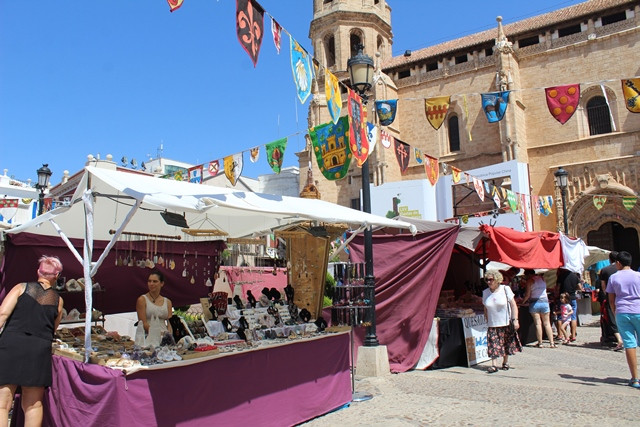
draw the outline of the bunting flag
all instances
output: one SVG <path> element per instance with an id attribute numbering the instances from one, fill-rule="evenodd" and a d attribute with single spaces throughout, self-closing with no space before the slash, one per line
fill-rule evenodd
<path id="1" fill-rule="evenodd" d="M 367 137 L 366 113 L 363 109 L 361 99 L 352 89 L 349 89 L 348 94 L 348 112 L 350 131 L 350 150 L 357 162 L 357 166 L 361 167 L 367 159 L 369 154 L 369 146 Z"/>
<path id="2" fill-rule="evenodd" d="M 402 174 L 407 170 L 409 164 L 410 154 L 410 148 L 409 144 L 405 143 L 398 139 L 394 137 L 394 149 L 397 160 Z"/>
<path id="3" fill-rule="evenodd" d="M 194 183 L 201 184 L 203 179 L 203 165 L 197 165 L 199 166 L 195 166 L 188 169 L 189 178 L 189 182 Z"/>
<path id="4" fill-rule="evenodd" d="M 465 215 L 462 215 L 461 219 L 462 223 L 467 224 L 469 219 L 469 217 L 466 213 Z"/>
<path id="5" fill-rule="evenodd" d="M 491 193 L 490 183 L 486 181 L 484 181 L 484 185 L 485 193 L 486 195 L 490 195 Z"/>
<path id="6" fill-rule="evenodd" d="M 472 182 L 471 177 L 468 173 L 464 172 L 464 176 L 465 178 L 466 184 L 470 184 Z"/>
<path id="7" fill-rule="evenodd" d="M 460 181 L 461 177 L 461 170 L 457 168 L 452 166 L 451 168 L 452 172 L 452 178 L 453 182 L 457 184 Z"/>
<path id="8" fill-rule="evenodd" d="M 424 156 L 425 160 L 425 171 L 428 179 L 431 185 L 435 186 L 438 180 L 439 176 L 439 168 L 438 159 L 425 154 Z"/>
<path id="9" fill-rule="evenodd" d="M 484 189 L 483 185 L 482 180 L 481 180 L 474 177 L 472 178 L 473 182 L 473 185 L 481 201 L 484 201 Z"/>
<path id="10" fill-rule="evenodd" d="M 500 92 L 494 92 L 481 94 L 482 102 L 482 107 L 489 123 L 494 123 L 502 120 L 507 109 L 510 91 L 504 91 Z"/>
<path id="11" fill-rule="evenodd" d="M 216 161 L 212 161 L 205 165 L 206 167 L 203 171 L 203 179 L 207 179 L 212 178 L 218 175 L 220 171 L 220 165 L 219 160 L 214 160 Z"/>
<path id="12" fill-rule="evenodd" d="M 4 198 L 6 199 L 0 199 L 0 215 L 4 221 L 8 221 L 12 219 L 16 214 L 18 210 L 18 203 L 19 199 Z"/>
<path id="13" fill-rule="evenodd" d="M 448 111 L 450 103 L 450 96 L 443 96 L 437 97 L 429 98 L 425 100 L 425 111 L 427 119 L 431 125 L 435 130 L 439 129 L 444 121 Z"/>
<path id="14" fill-rule="evenodd" d="M 266 149 L 268 161 L 269 165 L 276 174 L 280 174 L 288 139 L 286 137 L 266 144 Z"/>
<path id="15" fill-rule="evenodd" d="M 622 201 L 623 206 L 628 210 L 632 210 L 635 205 L 636 205 L 637 201 L 637 197 L 631 196 L 623 196 Z"/>
<path id="16" fill-rule="evenodd" d="M 238 153 L 233 155 L 225 157 L 224 160 L 224 169 L 225 175 L 231 184 L 235 186 L 237 182 L 241 175 L 243 167 L 243 153 Z"/>
<path id="17" fill-rule="evenodd" d="M 250 160 L 252 163 L 256 163 L 258 161 L 259 157 L 259 153 L 260 149 L 259 146 L 250 149 Z"/>
<path id="18" fill-rule="evenodd" d="M 189 176 L 189 172 L 188 169 L 179 167 L 174 167 L 170 172 L 162 176 L 162 178 L 178 181 L 187 181 Z"/>
<path id="19" fill-rule="evenodd" d="M 378 127 L 373 124 L 374 123 L 368 122 L 367 123 L 367 131 L 368 129 L 367 135 L 369 147 L 369 152 L 371 153 L 374 151 L 379 138 L 379 136 Z"/>
<path id="20" fill-rule="evenodd" d="M 264 32 L 263 24 L 264 10 L 258 3 L 253 0 L 236 0 L 236 25 L 237 37 L 240 43 L 251 59 L 255 67 L 256 67 Z"/>
<path id="21" fill-rule="evenodd" d="M 272 17 L 271 18 L 271 29 L 273 37 L 274 44 L 278 54 L 280 54 L 281 46 L 281 36 L 282 28 L 278 22 Z"/>
<path id="22" fill-rule="evenodd" d="M 593 196 L 593 203 L 597 210 L 600 210 L 605 205 L 607 198 L 607 196 Z"/>
<path id="23" fill-rule="evenodd" d="M 633 79 L 628 79 L 622 80 L 622 89 L 625 101 L 625 105 L 628 110 L 633 113 L 640 113 L 640 78 Z"/>
<path id="24" fill-rule="evenodd" d="M 167 2 L 170 8 L 170 12 L 172 12 L 178 9 L 182 6 L 183 2 L 183 0 L 167 0 Z"/>
<path id="25" fill-rule="evenodd" d="M 290 35 L 290 48 L 292 72 L 299 100 L 303 105 L 309 96 L 311 92 L 313 73 L 311 66 L 310 56 L 305 49 L 301 47 L 297 41 Z"/>
<path id="26" fill-rule="evenodd" d="M 383 147 L 387 149 L 391 147 L 393 139 L 393 136 L 392 136 L 387 132 L 383 129 L 380 129 L 380 140 L 383 146 Z"/>
<path id="27" fill-rule="evenodd" d="M 547 216 L 552 213 L 553 200 L 552 196 L 541 196 L 540 199 L 541 203 L 540 204 L 541 208 L 540 212 L 545 216 Z"/>
<path id="28" fill-rule="evenodd" d="M 507 197 L 506 198 L 510 208 L 512 212 L 516 212 L 518 207 L 517 194 L 512 191 L 508 189 L 506 189 L 506 193 Z"/>
<path id="29" fill-rule="evenodd" d="M 532 199 L 534 206 L 533 205 L 534 210 L 538 215 L 538 217 L 541 213 L 541 205 L 540 198 L 534 195 L 532 195 Z"/>
<path id="30" fill-rule="evenodd" d="M 395 119 L 397 108 L 397 99 L 393 100 L 381 100 L 375 101 L 375 107 L 378 118 L 381 126 L 388 126 L 393 123 Z"/>
<path id="31" fill-rule="evenodd" d="M 466 93 L 463 97 L 463 107 L 465 115 L 466 128 L 468 135 L 469 140 L 471 143 L 472 139 L 472 136 L 471 131 L 469 126 L 470 126 L 469 114 L 468 107 L 467 98 Z"/>
<path id="32" fill-rule="evenodd" d="M 499 192 L 498 192 L 496 187 L 494 185 L 492 193 L 492 196 L 493 200 L 497 208 L 500 208 L 501 206 L 501 201 L 499 196 Z"/>
<path id="33" fill-rule="evenodd" d="M 352 157 L 349 146 L 349 120 L 347 116 L 342 116 L 335 125 L 331 122 L 319 125 L 309 131 L 318 166 L 324 177 L 329 180 L 337 180 L 345 178 L 347 175 Z"/>
<path id="34" fill-rule="evenodd" d="M 327 103 L 327 107 L 334 124 L 336 124 L 339 118 L 341 113 L 342 103 L 339 81 L 337 77 L 332 73 L 328 70 L 325 69 L 325 92 Z"/>
<path id="35" fill-rule="evenodd" d="M 580 84 L 571 84 L 573 85 L 558 86 L 545 88 L 546 100 L 549 111 L 552 116 L 562 124 L 564 124 L 570 119 L 577 109 L 580 97 Z"/>
<path id="36" fill-rule="evenodd" d="M 421 150 L 417 148 L 414 147 L 413 150 L 414 154 L 414 158 L 419 165 L 423 164 L 423 160 L 422 157 L 424 156 Z"/>

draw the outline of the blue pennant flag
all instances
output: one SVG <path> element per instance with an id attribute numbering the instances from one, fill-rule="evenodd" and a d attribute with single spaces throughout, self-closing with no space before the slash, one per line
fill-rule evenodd
<path id="1" fill-rule="evenodd" d="M 489 123 L 494 123 L 499 121 L 503 118 L 507 108 L 509 100 L 509 95 L 510 91 L 504 91 L 502 92 L 497 92 L 482 94 L 482 107 L 485 113 Z"/>

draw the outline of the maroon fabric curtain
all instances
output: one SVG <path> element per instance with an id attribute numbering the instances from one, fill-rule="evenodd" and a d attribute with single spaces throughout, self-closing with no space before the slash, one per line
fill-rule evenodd
<path id="1" fill-rule="evenodd" d="M 564 265 L 564 261 L 559 234 L 546 231 L 534 232 L 523 232 L 504 227 L 493 227 L 483 224 L 480 228 L 488 239 L 486 246 L 488 260 L 501 262 L 515 267 L 526 268 L 558 268 Z M 480 245 L 477 253 L 482 250 Z"/>
<path id="2" fill-rule="evenodd" d="M 147 279 L 151 269 L 142 267 L 116 266 L 117 258 L 131 257 L 137 260 L 143 260 L 157 252 L 167 261 L 164 266 L 155 265 L 165 276 L 165 285 L 161 293 L 170 299 L 175 307 L 196 303 L 212 289 L 205 285 L 208 273 L 213 280 L 216 259 L 225 247 L 223 241 L 194 242 L 160 241 L 135 240 L 137 241 L 119 241 L 107 256 L 92 281 L 99 283 L 103 291 L 94 293 L 93 304 L 94 308 L 108 314 L 135 311 L 136 298 L 148 291 Z M 61 276 L 69 280 L 83 277 L 83 267 L 59 236 L 45 236 L 24 232 L 9 236 L 5 243 L 5 253 L 3 264 L 0 268 L 0 301 L 18 283 L 37 280 L 38 259 L 44 255 L 59 257 L 63 265 Z M 61 295 L 64 301 L 64 308 L 68 311 L 76 307 L 81 313 L 85 311 L 84 292 L 66 292 Z M 108 242 L 104 241 L 94 241 L 93 262 L 98 259 Z M 81 255 L 83 250 L 82 239 L 69 239 Z M 170 260 L 174 261 L 174 270 L 167 265 Z M 193 276 L 194 284 L 190 283 Z"/>
<path id="3" fill-rule="evenodd" d="M 439 296 L 458 232 L 460 227 L 454 227 L 415 235 L 373 236 L 373 259 L 374 265 L 376 309 L 376 326 L 378 339 L 381 345 L 387 345 L 390 367 L 393 372 L 404 372 L 413 368 L 419 359 L 429 335 Z M 352 262 L 364 262 L 363 236 L 359 235 L 350 244 Z M 366 328 L 357 328 L 355 339 L 358 345 L 362 345 Z"/>

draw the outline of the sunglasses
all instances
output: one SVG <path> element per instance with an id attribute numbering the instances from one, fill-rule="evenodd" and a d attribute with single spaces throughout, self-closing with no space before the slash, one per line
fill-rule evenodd
<path id="1" fill-rule="evenodd" d="M 484 280 L 488 281 L 486 282 L 492 282 L 496 280 L 493 278 L 489 278 Z"/>

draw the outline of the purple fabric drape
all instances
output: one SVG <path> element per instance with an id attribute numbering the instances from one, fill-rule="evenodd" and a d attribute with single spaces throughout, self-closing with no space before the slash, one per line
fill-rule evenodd
<path id="1" fill-rule="evenodd" d="M 155 265 L 165 276 L 165 285 L 161 293 L 170 299 L 175 307 L 197 303 L 212 290 L 205 285 L 208 273 L 213 277 L 216 258 L 225 247 L 222 241 L 193 242 L 159 241 L 136 240 L 138 241 L 119 241 L 110 252 L 93 279 L 105 290 L 94 294 L 93 303 L 94 308 L 108 314 L 135 311 L 136 298 L 148 291 L 147 279 L 150 272 L 149 268 L 133 266 L 116 266 L 117 259 L 130 256 L 138 260 L 142 260 L 156 253 L 167 259 L 164 266 Z M 5 244 L 4 264 L 0 267 L 0 301 L 17 283 L 37 280 L 38 259 L 43 255 L 55 256 L 59 257 L 63 265 L 62 275 L 68 280 L 84 277 L 82 266 L 62 240 L 56 236 L 45 236 L 25 232 L 9 236 Z M 84 292 L 66 292 L 61 295 L 64 301 L 64 308 L 68 311 L 76 307 L 81 313 L 85 311 Z M 93 261 L 97 260 L 108 242 L 104 241 L 94 241 Z M 76 248 L 82 254 L 82 240 L 70 239 Z M 173 270 L 168 267 L 169 260 L 174 260 L 175 266 Z M 195 283 L 190 283 L 190 278 L 194 277 Z"/>
<path id="2" fill-rule="evenodd" d="M 97 365 L 87 364 L 53 355 L 53 385 L 45 392 L 43 426 L 198 426 L 209 425 L 242 426 L 252 425 L 269 426 L 295 425 L 340 407 L 352 400 L 349 361 L 350 334 L 342 333 L 311 340 L 301 340 L 285 345 L 221 357 L 190 365 L 157 370 L 139 371 L 128 376 L 119 371 Z M 19 426 L 23 416 L 17 404 L 14 419 Z"/>
<path id="3" fill-rule="evenodd" d="M 376 328 L 378 339 L 381 345 L 387 345 L 390 367 L 393 372 L 404 372 L 413 368 L 419 359 L 429 335 L 437 303 L 459 228 L 451 228 L 425 233 L 421 233 L 415 236 L 405 235 L 388 236 L 373 235 L 373 261 L 374 265 L 376 310 Z M 352 262 L 364 262 L 363 236 L 358 236 L 350 244 Z M 356 341 L 360 346 L 364 340 L 365 328 L 357 328 L 355 336 Z"/>

